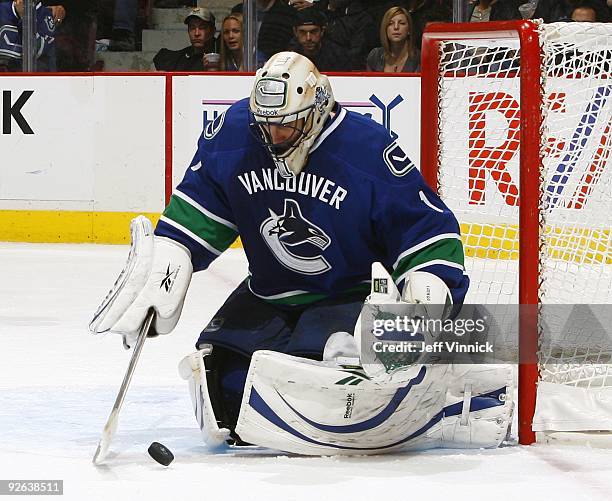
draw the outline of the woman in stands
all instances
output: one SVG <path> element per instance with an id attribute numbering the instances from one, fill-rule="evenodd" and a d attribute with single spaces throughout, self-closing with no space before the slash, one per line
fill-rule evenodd
<path id="1" fill-rule="evenodd" d="M 233 13 L 223 19 L 221 34 L 222 41 L 220 52 L 221 56 L 220 67 L 220 71 L 243 71 L 243 18 L 241 13 Z"/>
<path id="2" fill-rule="evenodd" d="M 412 21 L 407 10 L 401 7 L 392 7 L 385 12 L 381 23 L 380 32 L 381 47 L 377 47 L 370 52 L 367 58 L 367 71 L 382 72 L 417 72 L 420 68 L 420 57 L 411 36 L 412 30 Z"/>

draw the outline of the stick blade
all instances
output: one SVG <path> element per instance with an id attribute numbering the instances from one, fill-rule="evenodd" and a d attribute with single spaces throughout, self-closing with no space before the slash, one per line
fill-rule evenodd
<path id="1" fill-rule="evenodd" d="M 112 438 L 114 435 L 117 428 L 118 418 L 118 412 L 114 409 L 105 426 L 103 431 L 92 461 L 94 465 L 101 465 L 106 459 Z"/>

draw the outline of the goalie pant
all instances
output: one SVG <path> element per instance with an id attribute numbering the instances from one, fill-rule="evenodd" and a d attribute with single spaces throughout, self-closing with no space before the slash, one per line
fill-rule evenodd
<path id="1" fill-rule="evenodd" d="M 252 357 L 236 430 L 242 439 L 250 443 L 297 454 L 322 455 L 380 454 L 402 450 L 428 449 L 437 447 L 458 448 L 478 448 L 497 447 L 506 438 L 512 419 L 512 370 L 508 365 L 414 365 L 390 381 L 383 383 L 374 382 L 359 368 L 342 367 L 329 362 L 320 362 L 269 351 L 258 351 Z M 196 413 L 206 442 L 210 445 L 222 445 L 230 431 L 217 428 L 209 402 L 200 398 Z M 197 391 L 200 383 L 206 385 L 205 371 L 195 370 L 199 362 L 207 359 L 209 347 L 186 358 L 181 365 L 181 373 Z"/>

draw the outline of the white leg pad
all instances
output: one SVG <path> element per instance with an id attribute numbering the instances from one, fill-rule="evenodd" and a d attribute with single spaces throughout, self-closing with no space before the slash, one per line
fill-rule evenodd
<path id="1" fill-rule="evenodd" d="M 434 446 L 438 442 L 440 419 L 434 419 L 444 402 L 443 374 L 447 367 L 415 367 L 412 379 L 401 385 L 375 383 L 359 368 L 349 369 L 269 351 L 257 351 L 252 357 L 236 431 L 247 442 L 270 448 L 306 455 L 351 455 L 378 454 L 403 448 L 424 449 Z"/>
<path id="2" fill-rule="evenodd" d="M 206 375 L 205 357 L 212 353 L 212 345 L 205 345 L 202 349 L 187 356 L 179 363 L 179 373 L 182 378 L 188 381 L 190 394 L 197 422 L 201 431 L 204 442 L 211 448 L 218 448 L 226 445 L 226 441 L 229 437 L 230 431 L 225 428 L 219 428 L 215 417 L 210 399 Z"/>
<path id="3" fill-rule="evenodd" d="M 512 414 L 512 401 L 506 397 L 512 394 L 512 372 L 509 366 L 476 366 L 418 365 L 411 367 L 400 381 L 376 382 L 370 379 L 361 368 L 346 368 L 268 351 L 257 351 L 252 358 L 236 430 L 242 439 L 254 444 L 300 454 L 321 455 L 377 454 L 404 449 L 418 450 L 438 447 L 467 448 L 497 447 L 506 437 Z"/>
<path id="4" fill-rule="evenodd" d="M 457 364 L 450 366 L 449 380 L 446 397 L 446 408 L 451 410 L 442 421 L 442 437 L 440 446 L 447 448 L 486 448 L 497 447 L 506 439 L 512 420 L 514 406 L 513 397 L 513 376 L 511 366 L 502 364 L 464 365 Z M 461 404 L 461 413 L 453 412 L 452 408 Z"/>

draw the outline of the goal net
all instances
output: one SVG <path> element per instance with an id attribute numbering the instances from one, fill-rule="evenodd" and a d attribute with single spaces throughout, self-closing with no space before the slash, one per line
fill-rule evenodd
<path id="1" fill-rule="evenodd" d="M 612 238 L 612 133 L 612 25 L 595 23 L 564 23 L 544 24 L 530 21 L 430 25 L 423 38 L 422 91 L 422 132 L 421 165 L 423 174 L 460 221 L 470 285 L 466 303 L 531 305 L 538 314 L 520 317 L 519 418 L 519 441 L 531 444 L 538 430 L 551 436 L 556 432 L 612 430 Z"/>

